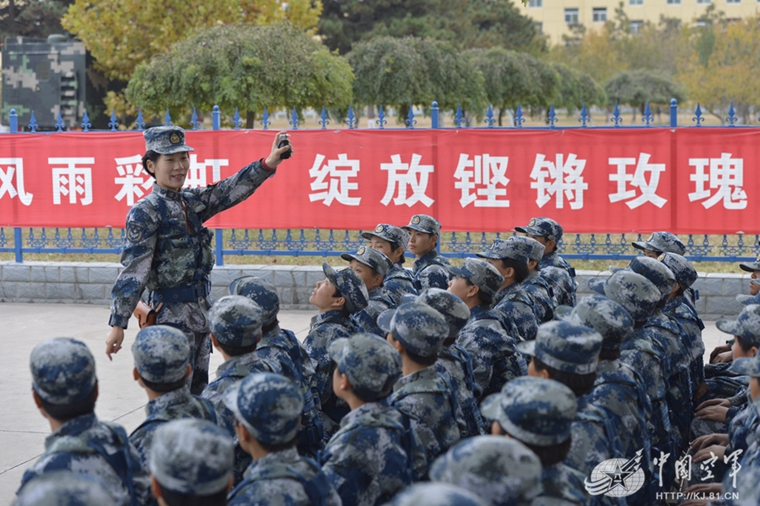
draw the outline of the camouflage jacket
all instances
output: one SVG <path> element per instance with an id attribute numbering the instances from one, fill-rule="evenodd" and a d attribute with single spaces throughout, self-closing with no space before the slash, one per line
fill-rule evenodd
<path id="1" fill-rule="evenodd" d="M 448 283 L 452 276 L 450 272 L 450 262 L 434 249 L 414 261 L 414 283 L 416 290 L 420 292 L 428 288 L 435 287 L 446 290 L 448 287 Z"/>
<path id="2" fill-rule="evenodd" d="M 472 359 L 466 350 L 457 344 L 453 344 L 449 346 L 444 345 L 438 355 L 438 359 L 435 364 L 436 371 L 448 380 L 452 387 L 457 393 L 458 399 L 467 427 L 467 434 L 463 434 L 463 437 L 475 436 L 485 433 L 485 425 L 474 393 L 476 389 L 473 371 Z"/>
<path id="3" fill-rule="evenodd" d="M 120 506 L 137 505 L 155 505 L 150 489 L 149 474 L 141 467 L 139 454 L 130 443 L 123 429 L 118 425 L 99 421 L 94 413 L 80 416 L 68 421 L 45 439 L 45 451 L 35 464 L 25 472 L 22 478 L 21 488 L 34 477 L 50 472 L 65 470 L 89 475 L 101 481 L 113 497 L 113 503 Z"/>
<path id="4" fill-rule="evenodd" d="M 211 244 L 213 233 L 202 224 L 219 213 L 245 200 L 267 179 L 276 173 L 263 168 L 261 162 L 257 160 L 234 175 L 206 188 L 185 190 L 177 193 L 154 184 L 152 193 L 134 204 L 127 215 L 125 241 L 121 259 L 124 268 L 112 288 L 110 325 L 125 328 L 145 288 L 150 291 L 186 285 L 195 286 L 206 284 L 214 263 L 214 256 Z M 198 302 L 167 303 L 159 315 L 157 323 L 175 323 L 185 326 L 192 332 L 208 332 L 208 324 L 205 313 L 209 303 L 202 297 Z M 191 305 L 190 311 L 182 311 L 185 305 Z"/>
<path id="5" fill-rule="evenodd" d="M 578 398 L 578 410 L 571 429 L 571 450 L 563 463 L 589 477 L 594 468 L 600 463 L 614 456 L 613 446 L 617 431 L 612 425 L 605 412 L 600 408 L 589 403 L 587 396 Z"/>
<path id="6" fill-rule="evenodd" d="M 539 266 L 541 269 L 545 267 L 558 267 L 563 269 L 567 271 L 574 280 L 576 276 L 575 269 L 555 251 L 554 252 L 548 253 L 544 255 L 539 263 Z"/>
<path id="7" fill-rule="evenodd" d="M 525 291 L 534 300 L 534 311 L 538 324 L 544 323 L 553 319 L 554 315 L 553 289 L 547 280 L 540 276 L 539 271 L 532 271 L 522 285 Z"/>
<path id="8" fill-rule="evenodd" d="M 412 273 L 399 264 L 395 264 L 389 273 L 385 276 L 383 283 L 389 297 L 393 300 L 396 305 L 400 304 L 403 295 L 408 294 L 417 295 L 418 293 L 414 283 L 414 277 Z"/>
<path id="9" fill-rule="evenodd" d="M 561 500 L 563 505 L 567 504 L 574 505 L 590 506 L 592 502 L 590 495 L 585 490 L 584 483 L 586 476 L 580 472 L 562 463 L 560 463 L 544 468 L 542 474 L 542 482 L 543 492 L 537 497 L 542 498 L 552 498 Z"/>
<path id="10" fill-rule="evenodd" d="M 394 309 L 398 306 L 383 287 L 378 286 L 369 291 L 369 302 L 367 307 L 351 315 L 352 319 L 357 326 L 362 328 L 366 332 L 385 338 L 386 334 L 377 324 L 377 319 L 382 312 L 389 309 Z"/>
<path id="11" fill-rule="evenodd" d="M 692 383 L 692 387 L 696 390 L 704 383 L 704 364 L 703 359 L 705 351 L 705 346 L 702 337 L 702 331 L 704 328 L 704 324 L 698 315 L 696 310 L 685 296 L 678 296 L 668 301 L 663 311 L 664 314 L 676 322 L 682 329 L 681 335 L 683 339 L 686 350 L 691 352 L 691 360 L 689 369 Z"/>
<path id="12" fill-rule="evenodd" d="M 498 312 L 505 317 L 510 326 L 513 331 L 511 333 L 516 340 L 523 341 L 534 340 L 536 336 L 538 325 L 535 314 L 532 308 L 533 304 L 532 300 L 525 291 L 522 284 L 515 283 L 499 291 L 494 298 L 493 310 Z"/>
<path id="13" fill-rule="evenodd" d="M 576 305 L 576 284 L 573 277 L 571 277 L 567 270 L 560 267 L 546 266 L 542 266 L 540 270 L 540 277 L 548 282 L 552 288 L 552 300 L 555 307 L 562 305 L 573 307 Z"/>

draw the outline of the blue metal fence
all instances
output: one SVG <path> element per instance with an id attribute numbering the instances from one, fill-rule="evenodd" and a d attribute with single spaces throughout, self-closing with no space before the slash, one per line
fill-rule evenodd
<path id="1" fill-rule="evenodd" d="M 224 256 L 239 255 L 336 256 L 348 250 L 354 250 L 366 242 L 361 236 L 361 231 L 337 230 L 225 230 L 217 229 L 215 233 L 215 249 L 217 265 L 224 265 Z M 111 229 L 63 229 L 55 228 L 29 229 L 25 237 L 22 228 L 12 228 L 12 235 L 0 227 L 0 253 L 13 253 L 17 262 L 23 262 L 24 254 L 119 254 L 122 248 L 124 231 Z M 568 259 L 583 260 L 630 260 L 638 254 L 629 243 L 642 240 L 641 235 L 621 234 L 567 234 L 560 246 L 560 253 Z M 728 235 L 697 236 L 689 235 L 686 241 L 687 257 L 694 261 L 714 261 L 733 262 L 754 260 L 760 253 L 760 236 Z M 473 232 L 443 233 L 439 245 L 442 255 L 452 258 L 465 258 L 485 249 L 500 233 Z M 525 128 L 522 110 L 518 104 L 513 116 L 514 126 L 499 127 L 492 107 L 488 107 L 483 126 L 470 128 L 504 129 Z M 621 126 L 621 114 L 617 103 L 610 118 L 611 128 L 656 128 L 650 106 L 646 103 L 641 126 L 627 127 Z M 444 128 L 437 102 L 433 102 L 430 112 L 432 129 Z M 584 104 L 578 117 L 579 126 L 561 128 L 604 128 L 588 126 L 592 118 Z M 669 128 L 678 127 L 678 105 L 674 98 L 670 104 Z M 557 116 L 552 104 L 546 118 L 547 127 L 529 127 L 541 129 L 556 129 Z M 453 118 L 453 128 L 467 128 L 465 116 L 459 106 Z M 222 116 L 218 106 L 214 106 L 211 116 L 213 130 L 220 130 Z M 378 129 L 386 129 L 387 122 L 385 110 L 380 105 L 375 123 Z M 11 110 L 9 119 L 10 133 L 19 133 L 19 119 L 15 110 Z M 350 107 L 344 123 L 351 129 L 358 128 L 358 118 Z M 724 122 L 727 127 L 736 127 L 737 118 L 732 103 Z M 705 119 L 698 103 L 691 125 L 698 128 Z M 294 107 L 288 121 L 291 129 L 298 129 L 301 123 Z M 266 106 L 259 124 L 266 131 L 272 123 Z M 237 108 L 231 122 L 231 128 L 236 130 L 244 126 Z M 405 124 L 407 129 L 414 129 L 417 122 L 411 106 Z M 325 130 L 331 121 L 323 106 L 318 123 Z M 194 108 L 189 123 L 193 131 L 202 127 Z M 39 129 L 32 111 L 26 130 L 33 133 Z M 135 122 L 135 130 L 143 130 L 146 126 L 141 110 Z M 120 126 L 113 111 L 108 125 L 111 131 L 117 131 Z M 86 111 L 81 126 L 84 132 L 90 131 L 91 125 Z M 61 133 L 65 127 L 59 112 L 56 131 Z M 172 120 L 167 109 L 163 125 L 172 125 Z"/>

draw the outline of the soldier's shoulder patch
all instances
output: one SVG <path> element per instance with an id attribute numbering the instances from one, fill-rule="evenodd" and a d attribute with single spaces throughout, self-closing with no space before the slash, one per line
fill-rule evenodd
<path id="1" fill-rule="evenodd" d="M 127 227 L 126 236 L 129 242 L 136 243 L 142 242 L 147 235 L 147 230 L 144 224 L 137 222 L 130 222 Z"/>

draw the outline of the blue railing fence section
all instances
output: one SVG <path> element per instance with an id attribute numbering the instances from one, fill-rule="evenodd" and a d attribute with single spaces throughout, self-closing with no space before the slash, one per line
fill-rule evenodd
<path id="1" fill-rule="evenodd" d="M 217 265 L 224 265 L 224 255 L 243 255 L 336 256 L 365 244 L 359 231 L 339 230 L 217 230 L 215 234 L 215 249 Z M 23 262 L 24 254 L 117 254 L 121 252 L 124 231 L 119 229 L 22 228 L 0 229 L 0 253 L 14 253 L 16 262 Z M 641 234 L 567 234 L 559 249 L 566 258 L 580 260 L 629 260 L 638 252 L 629 245 L 632 240 L 641 240 Z M 729 262 L 754 260 L 760 253 L 759 236 L 727 235 L 689 235 L 687 241 L 687 257 L 694 261 L 724 261 Z M 465 258 L 485 249 L 495 238 L 512 234 L 474 232 L 444 233 L 441 238 L 440 248 L 443 255 L 452 258 Z M 494 109 L 490 104 L 482 125 L 468 125 L 465 113 L 458 106 L 450 128 L 519 129 L 556 129 L 557 114 L 552 104 L 546 116 L 546 127 L 524 127 L 525 118 L 519 103 L 512 114 L 512 126 L 498 126 Z M 639 126 L 623 126 L 620 108 L 616 103 L 607 125 L 591 126 L 591 114 L 585 104 L 581 107 L 578 126 L 560 128 L 656 128 L 651 108 L 647 102 Z M 437 101 L 432 103 L 430 108 L 431 128 L 445 128 Z M 679 108 L 676 99 L 671 99 L 669 108 L 670 120 L 666 128 L 678 127 Z M 214 105 L 211 115 L 212 130 L 222 130 L 222 111 Z M 289 129 L 297 130 L 301 123 L 298 112 L 295 107 L 287 112 Z M 376 129 L 387 128 L 387 114 L 382 105 L 377 108 Z M 358 128 L 358 117 L 350 106 L 344 122 L 350 130 Z M 19 133 L 19 117 L 15 109 L 10 109 L 9 133 Z M 705 117 L 698 102 L 690 126 L 701 127 Z M 270 114 L 265 106 L 258 126 L 267 131 L 272 123 Z M 318 122 L 321 129 L 327 129 L 332 120 L 323 106 Z M 736 127 L 737 117 L 732 103 L 725 121 L 726 127 Z M 200 129 L 203 125 L 194 107 L 189 124 L 194 131 Z M 414 108 L 410 106 L 405 128 L 414 130 L 416 123 Z M 25 132 L 36 133 L 39 128 L 32 110 Z M 231 129 L 238 130 L 244 126 L 237 108 L 231 122 Z M 110 131 L 122 130 L 113 110 L 108 124 Z M 94 131 L 85 110 L 80 129 L 85 132 Z M 147 127 L 140 109 L 133 128 L 139 131 Z M 60 113 L 52 135 L 65 129 Z M 162 124 L 172 125 L 172 119 L 167 108 Z"/>

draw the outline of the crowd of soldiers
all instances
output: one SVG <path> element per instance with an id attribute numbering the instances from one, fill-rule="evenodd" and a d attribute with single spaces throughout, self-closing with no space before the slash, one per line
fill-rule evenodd
<path id="1" fill-rule="evenodd" d="M 146 419 L 129 437 L 119 425 L 99 420 L 94 413 L 98 387 L 93 357 L 83 342 L 61 337 L 39 344 L 31 354 L 34 400 L 52 428 L 43 455 L 24 475 L 16 504 L 141 505 L 557 505 L 651 505 L 666 502 L 760 505 L 760 356 L 760 284 L 752 283 L 740 316 L 716 323 L 732 339 L 703 363 L 702 323 L 695 308 L 697 271 L 684 256 L 685 247 L 675 234 L 660 232 L 632 245 L 643 253 L 626 267 L 588 283 L 593 294 L 576 302 L 575 270 L 556 253 L 564 231 L 554 219 L 536 218 L 515 230 L 526 235 L 495 240 L 489 249 L 455 267 L 435 249 L 442 225 L 431 216 L 415 215 L 405 227 L 382 223 L 364 235 L 370 245 L 342 255 L 348 268 L 323 267 L 325 278 L 316 284 L 309 301 L 318 311 L 302 344 L 291 331 L 279 327 L 277 290 L 269 281 L 249 275 L 235 280 L 208 313 L 211 343 L 225 360 L 200 395 L 190 394 L 191 350 L 184 332 L 165 324 L 142 328 L 132 346 L 135 379 L 147 394 Z M 739 265 L 757 279 L 759 262 Z M 404 267 L 406 253 L 415 257 L 412 270 Z"/>

